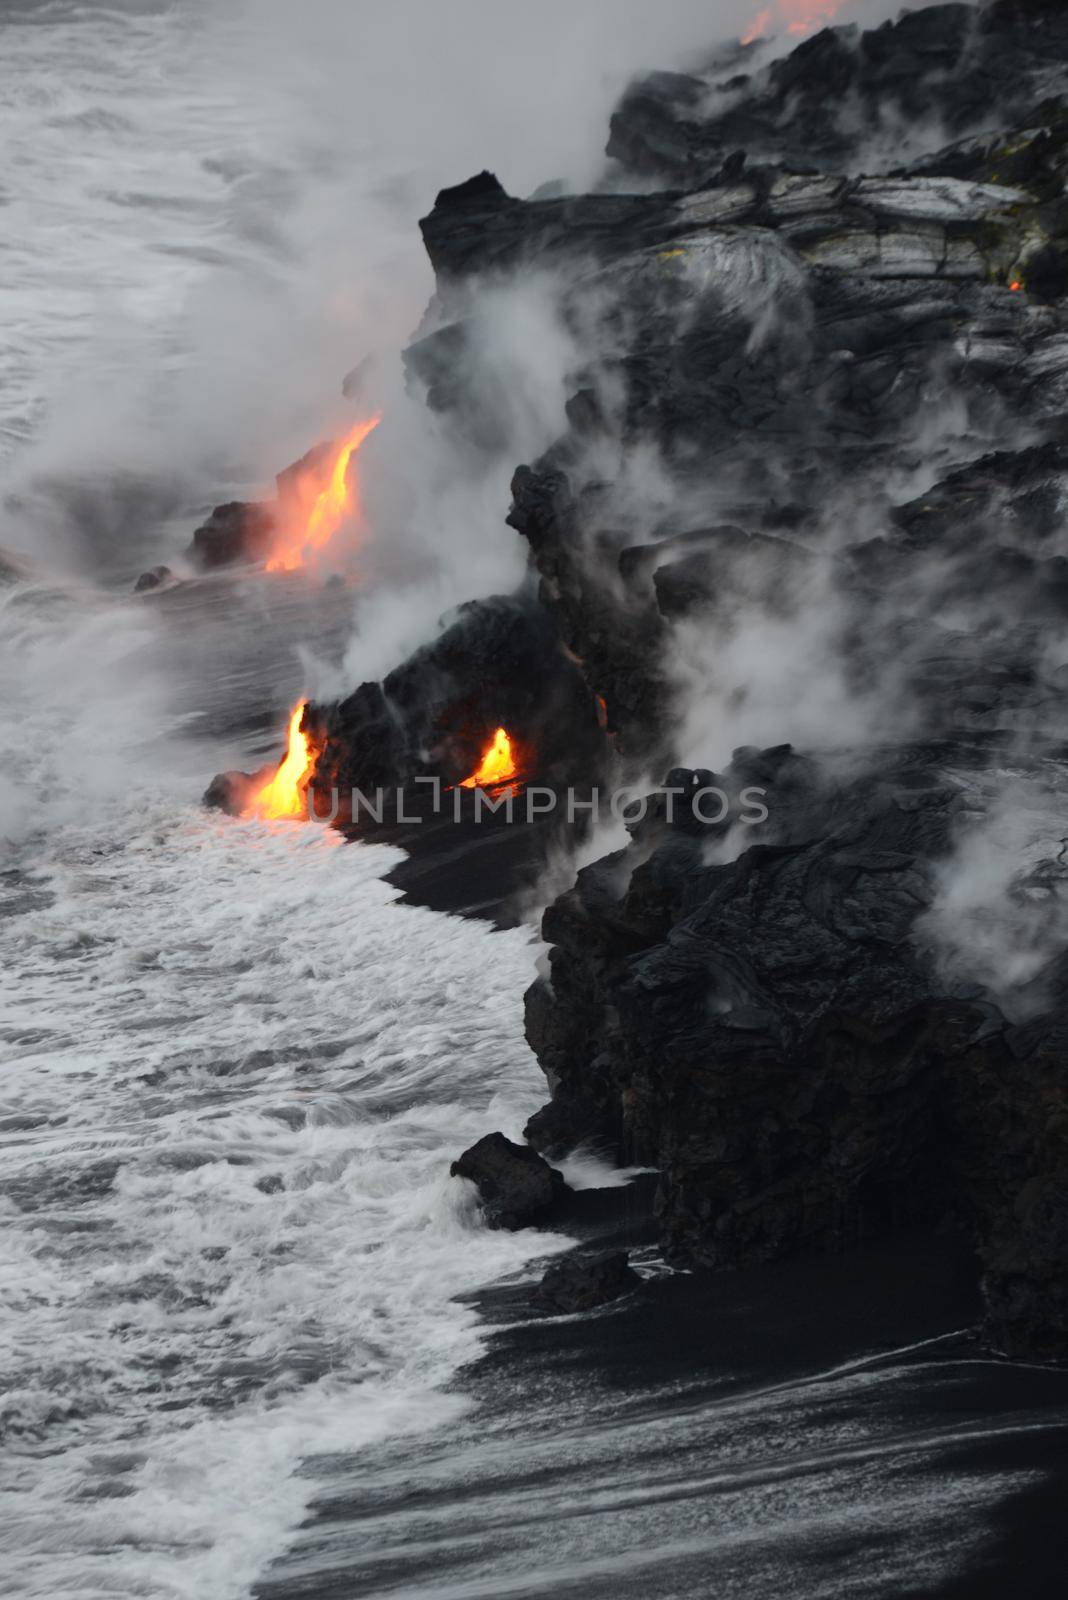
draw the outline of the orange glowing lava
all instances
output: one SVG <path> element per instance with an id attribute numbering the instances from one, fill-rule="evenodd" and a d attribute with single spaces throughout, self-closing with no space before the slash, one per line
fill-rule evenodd
<path id="1" fill-rule="evenodd" d="M 764 7 L 753 19 L 740 40 L 742 44 L 750 44 L 768 34 L 778 25 L 784 25 L 789 34 L 803 36 L 829 24 L 845 4 L 845 0 L 774 0 L 773 4 Z"/>
<path id="2" fill-rule="evenodd" d="M 359 500 L 357 486 L 349 481 L 350 465 L 353 457 L 368 436 L 379 424 L 382 415 L 376 414 L 356 424 L 337 449 L 324 486 L 320 474 L 314 473 L 298 486 L 296 506 L 282 521 L 275 550 L 267 563 L 267 569 L 274 572 L 293 571 L 306 565 L 329 544 L 342 522 L 359 514 Z"/>
<path id="3" fill-rule="evenodd" d="M 243 815 L 264 819 L 297 818 L 304 816 L 308 783 L 314 770 L 317 753 L 308 734 L 300 730 L 306 702 L 302 700 L 292 712 L 289 722 L 286 752 L 273 777 L 267 780 L 245 807 Z"/>
<path id="4" fill-rule="evenodd" d="M 491 789 L 509 782 L 519 775 L 511 739 L 503 727 L 498 727 L 490 745 L 485 749 L 480 763 L 475 772 L 461 782 L 460 787 Z"/>
<path id="5" fill-rule="evenodd" d="M 740 42 L 744 45 L 748 45 L 765 36 L 771 28 L 773 12 L 769 5 L 757 13 L 741 37 Z"/>

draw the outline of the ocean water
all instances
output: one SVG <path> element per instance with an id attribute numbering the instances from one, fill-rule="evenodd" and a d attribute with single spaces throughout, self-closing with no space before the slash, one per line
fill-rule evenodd
<path id="1" fill-rule="evenodd" d="M 7 1440 L 0 1556 L 8 1594 L 239 1596 L 298 1515 L 307 1489 L 292 1473 L 309 1448 L 347 1450 L 456 1416 L 463 1403 L 437 1389 L 477 1347 L 473 1313 L 449 1302 L 452 1295 L 515 1267 L 545 1243 L 481 1230 L 466 1186 L 447 1177 L 448 1159 L 489 1125 L 512 1125 L 533 1105 L 531 1063 L 522 1039 L 518 999 L 530 962 L 529 937 L 396 906 L 380 878 L 393 852 L 345 847 L 328 831 L 295 824 L 232 823 L 145 793 L 107 827 L 71 825 L 3 879 L 2 962 L 12 984 L 5 1018 L 0 1201 L 4 1215 L 3 1427 Z"/>
<path id="2" fill-rule="evenodd" d="M 774 1296 L 724 1298 L 720 1322 L 657 1321 L 631 1348 L 619 1313 L 523 1329 L 505 1358 L 470 1384 L 456 1375 L 486 1352 L 487 1328 L 469 1297 L 488 1283 L 522 1283 L 564 1239 L 488 1232 L 448 1162 L 490 1127 L 516 1133 L 541 1098 L 541 1077 L 522 1036 L 521 1000 L 538 952 L 531 929 L 504 931 L 402 905 L 382 878 L 399 857 L 296 824 L 239 822 L 203 813 L 197 800 L 212 771 L 265 759 L 318 651 L 352 652 L 348 598 L 249 579 L 205 584 L 159 606 L 131 597 L 133 573 L 180 550 L 204 505 L 257 485 L 323 433 L 370 318 L 387 341 L 415 326 L 429 283 L 415 228 L 427 190 L 398 157 L 386 182 L 365 148 L 348 144 L 343 95 L 319 129 L 293 111 L 302 65 L 258 52 L 257 5 L 20 2 L 0 8 L 0 550 L 15 552 L 0 604 L 0 1591 L 37 1600 L 239 1600 L 245 1596 L 476 1596 L 929 1593 L 989 1545 L 1000 1512 L 1042 1481 L 1046 1460 L 1025 1447 L 1065 1428 L 1057 1377 L 1023 1372 L 990 1384 L 998 1364 L 953 1342 L 958 1323 L 933 1314 L 928 1347 L 899 1329 L 838 1328 L 833 1362 L 818 1338 L 753 1360 L 780 1320 Z M 433 180 L 453 181 L 491 157 L 472 135 Z M 503 549 L 507 472 L 477 502 Z M 367 209 L 336 225 L 354 169 Z M 636 35 L 634 65 L 651 61 L 657 18 Z M 693 1348 L 653 1375 L 686 1326 Z M 587 1185 L 606 1175 L 580 1162 L 572 1174 Z M 640 1267 L 665 1282 L 653 1252 Z"/>
<path id="3" fill-rule="evenodd" d="M 38 443 L 80 378 L 106 411 L 108 383 L 130 383 L 129 363 L 159 369 L 179 359 L 188 302 L 208 276 L 254 255 L 256 197 L 261 199 L 260 236 L 273 199 L 265 185 L 273 163 L 250 97 L 208 70 L 214 53 L 210 11 L 196 3 L 175 7 L 162 3 L 69 4 L 64 0 L 14 0 L 0 12 L 0 131 L 6 156 L 0 192 L 4 301 L 0 354 L 0 457 L 8 468 L 19 449 Z M 223 46 L 226 8 L 220 8 L 215 26 Z"/>
<path id="4" fill-rule="evenodd" d="M 244 585 L 210 585 L 176 613 L 132 598 L 128 578 L 147 554 L 181 547 L 191 527 L 178 477 L 205 473 L 210 452 L 192 424 L 177 434 L 187 462 L 152 447 L 144 418 L 183 398 L 202 352 L 204 299 L 232 304 L 231 279 L 286 284 L 287 240 L 272 222 L 300 157 L 246 84 L 220 69 L 237 14 L 198 5 L 6 5 L 0 15 L 0 281 L 0 545 L 15 549 L 17 576 L 0 580 L 0 1215 L 0 1574 L 4 1595 L 240 1597 L 284 1543 L 312 1489 L 296 1469 L 313 1449 L 356 1450 L 458 1417 L 466 1403 L 441 1385 L 479 1348 L 475 1314 L 452 1298 L 558 1245 L 480 1228 L 468 1186 L 447 1177 L 449 1160 L 491 1125 L 516 1129 L 537 1103 L 538 1075 L 522 1036 L 521 997 L 535 960 L 529 929 L 507 932 L 402 906 L 382 880 L 397 852 L 344 846 L 325 829 L 231 821 L 202 813 L 196 799 L 213 769 L 272 749 L 278 715 L 302 687 L 295 647 L 320 619 L 320 601 Z M 256 465 L 237 426 L 205 487 L 214 499 Z M 328 369 L 335 390 L 349 354 L 342 344 Z M 121 478 L 125 439 L 139 492 Z"/>

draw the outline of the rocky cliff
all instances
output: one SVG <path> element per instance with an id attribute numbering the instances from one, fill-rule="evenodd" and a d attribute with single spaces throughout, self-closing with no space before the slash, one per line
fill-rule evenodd
<path id="1" fill-rule="evenodd" d="M 673 772 L 674 817 L 661 795 L 625 849 L 586 869 L 544 917 L 551 971 L 527 995 L 528 1032 L 553 1093 L 526 1136 L 550 1156 L 586 1141 L 661 1171 L 658 1212 L 670 1256 L 720 1267 L 827 1247 L 910 1223 L 952 1218 L 971 1229 L 982 1255 L 992 1338 L 1013 1354 L 1068 1355 L 1068 1125 L 1064 1052 L 1068 964 L 1063 823 L 1068 751 L 1061 689 L 1068 670 L 1067 503 L 1068 20 L 1055 5 L 1005 3 L 932 6 L 869 33 L 831 28 L 767 65 L 758 49 L 731 48 L 694 77 L 657 74 L 631 87 L 611 123 L 612 180 L 594 196 L 515 200 L 488 173 L 442 194 L 422 230 L 438 276 L 441 323 L 409 356 L 436 404 L 477 409 L 478 395 L 440 354 L 463 349 L 485 274 L 552 270 L 579 350 L 567 433 L 542 460 L 516 472 L 510 521 L 528 543 L 542 602 L 597 697 L 624 767 Z M 763 788 L 769 817 L 756 830 L 694 816 L 693 790 Z"/>
<path id="2" fill-rule="evenodd" d="M 304 714 L 318 750 L 317 789 L 462 779 L 503 721 L 523 755 L 523 779 L 584 787 L 618 776 L 659 788 L 623 849 L 586 868 L 544 916 L 549 968 L 527 995 L 527 1031 L 552 1090 L 526 1139 L 551 1158 L 584 1143 L 659 1171 L 658 1218 L 670 1259 L 723 1267 L 828 1249 L 916 1223 L 964 1226 L 981 1251 L 991 1337 L 1013 1355 L 1068 1357 L 1068 861 L 1068 727 L 1062 700 L 1068 673 L 1068 17 L 1043 0 L 928 6 L 877 29 L 828 28 L 784 56 L 759 44 L 722 49 L 690 75 L 656 73 L 631 86 L 611 121 L 606 178 L 595 194 L 512 197 L 488 171 L 443 192 L 421 226 L 438 292 L 405 362 L 410 381 L 475 451 L 501 448 L 501 375 L 484 364 L 486 291 L 535 280 L 550 295 L 572 352 L 566 431 L 543 457 L 515 471 L 509 524 L 527 544 L 532 579 L 521 595 L 474 602 L 387 679 Z M 272 511 L 231 505 L 197 536 L 201 563 L 255 557 Z M 760 800 L 753 814 L 717 811 L 716 792 Z"/>

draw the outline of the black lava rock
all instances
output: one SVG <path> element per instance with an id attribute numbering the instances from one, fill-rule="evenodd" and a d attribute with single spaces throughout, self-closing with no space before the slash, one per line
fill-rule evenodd
<path id="1" fill-rule="evenodd" d="M 630 1265 L 627 1251 L 618 1251 L 592 1259 L 578 1255 L 569 1255 L 549 1266 L 535 1292 L 535 1300 L 556 1313 L 573 1313 L 590 1310 L 613 1301 L 637 1287 L 642 1281 Z"/>
<path id="2" fill-rule="evenodd" d="M 568 1190 L 563 1176 L 530 1147 L 512 1142 L 499 1132 L 484 1136 L 451 1165 L 450 1174 L 473 1181 L 478 1189 L 488 1226 L 514 1231 L 529 1224 L 548 1220 Z"/>
<path id="3" fill-rule="evenodd" d="M 335 786 L 344 800 L 353 790 L 410 782 L 418 776 L 436 776 L 452 786 L 474 770 L 497 728 L 503 726 L 512 740 L 521 778 L 527 782 L 567 783 L 596 771 L 604 741 L 593 697 L 580 670 L 563 649 L 548 610 L 527 598 L 493 596 L 460 606 L 436 640 L 418 650 L 380 683 L 365 683 L 339 704 L 308 707 L 307 720 L 320 751 L 313 787 L 322 793 Z"/>
<path id="4" fill-rule="evenodd" d="M 219 810 L 231 816 L 239 816 L 259 787 L 270 774 L 270 768 L 264 768 L 254 775 L 235 770 L 229 770 L 214 776 L 203 795 L 201 803 L 208 809 Z"/>
<path id="5" fill-rule="evenodd" d="M 277 525 L 275 511 L 268 503 L 230 502 L 216 507 L 207 521 L 195 530 L 188 555 L 203 571 L 243 563 L 253 563 L 265 560 L 270 552 Z"/>
<path id="6" fill-rule="evenodd" d="M 149 592 L 168 585 L 175 581 L 175 577 L 170 568 L 165 565 L 158 565 L 141 574 L 134 584 L 134 593 L 140 593 Z"/>
<path id="7" fill-rule="evenodd" d="M 576 343 L 565 434 L 513 477 L 509 524 L 525 539 L 537 592 L 476 602 L 385 679 L 306 715 L 320 755 L 315 787 L 461 780 L 498 724 L 507 727 L 545 782 L 598 781 L 607 745 L 627 775 L 671 770 L 675 788 L 766 791 L 767 824 L 751 835 L 676 817 L 656 798 L 625 848 L 585 868 L 544 915 L 550 972 L 527 995 L 527 1030 L 553 1097 L 526 1136 L 554 1159 L 580 1143 L 659 1171 L 658 1220 L 670 1258 L 724 1268 L 830 1249 L 917 1223 L 965 1222 L 982 1257 L 990 1334 L 1010 1354 L 1068 1356 L 1068 1124 L 1063 1083 L 1068 1041 L 1068 869 L 1058 816 L 1068 784 L 1068 551 L 1063 536 L 1068 485 L 1068 13 L 1046 0 L 928 6 L 875 30 L 825 29 L 784 57 L 733 45 L 696 78 L 657 73 L 628 90 L 612 122 L 609 152 L 642 191 L 512 198 L 488 172 L 441 193 L 421 228 L 438 283 L 432 313 L 407 362 L 434 407 L 476 448 L 495 442 L 497 402 L 477 315 L 482 283 L 533 268 L 559 285 L 559 313 Z M 1051 814 L 1005 894 L 1008 928 L 996 946 L 1012 968 L 1019 924 L 1041 964 L 1017 994 L 1010 975 L 957 973 L 935 914 L 957 851 L 1001 806 L 1019 817 Z M 452 1168 L 476 1182 L 493 1226 L 551 1217 L 564 1182 L 534 1151 L 491 1134 Z M 231 505 L 202 530 L 202 563 L 245 558 L 267 523 Z M 721 775 L 696 766 L 694 712 L 745 740 Z M 928 128 L 934 106 L 947 143 L 887 144 L 886 129 Z M 1018 784 L 1041 792 L 1042 807 L 1014 804 Z M 794 751 L 801 716 L 814 754 Z M 634 465 L 656 461 L 650 493 Z"/>

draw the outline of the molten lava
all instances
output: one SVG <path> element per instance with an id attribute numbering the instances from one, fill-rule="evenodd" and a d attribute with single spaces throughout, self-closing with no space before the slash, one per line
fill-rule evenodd
<path id="1" fill-rule="evenodd" d="M 243 815 L 264 819 L 297 818 L 304 816 L 308 783 L 314 770 L 317 752 L 308 734 L 300 730 L 306 702 L 302 700 L 291 713 L 288 730 L 287 750 L 273 777 L 267 780 L 245 807 Z"/>
<path id="2" fill-rule="evenodd" d="M 518 777 L 518 767 L 511 740 L 504 727 L 498 727 L 492 742 L 486 747 L 479 765 L 473 774 L 461 781 L 460 788 L 475 788 L 492 789 L 503 785 Z"/>
<path id="3" fill-rule="evenodd" d="M 845 0 L 774 0 L 773 4 L 764 7 L 753 19 L 740 40 L 742 44 L 749 44 L 766 35 L 779 23 L 785 24 L 787 33 L 801 37 L 829 24 L 845 4 Z"/>
<path id="4" fill-rule="evenodd" d="M 741 37 L 741 45 L 748 45 L 763 37 L 769 32 L 772 21 L 772 9 L 769 5 L 757 13 Z"/>
<path id="5" fill-rule="evenodd" d="M 340 444 L 331 462 L 325 486 L 319 473 L 310 473 L 298 489 L 297 505 L 289 515 L 283 518 L 275 549 L 267 564 L 268 571 L 293 571 L 307 564 L 328 545 L 343 521 L 359 514 L 359 500 L 357 486 L 349 481 L 351 459 L 382 419 L 379 413 L 357 424 Z"/>

